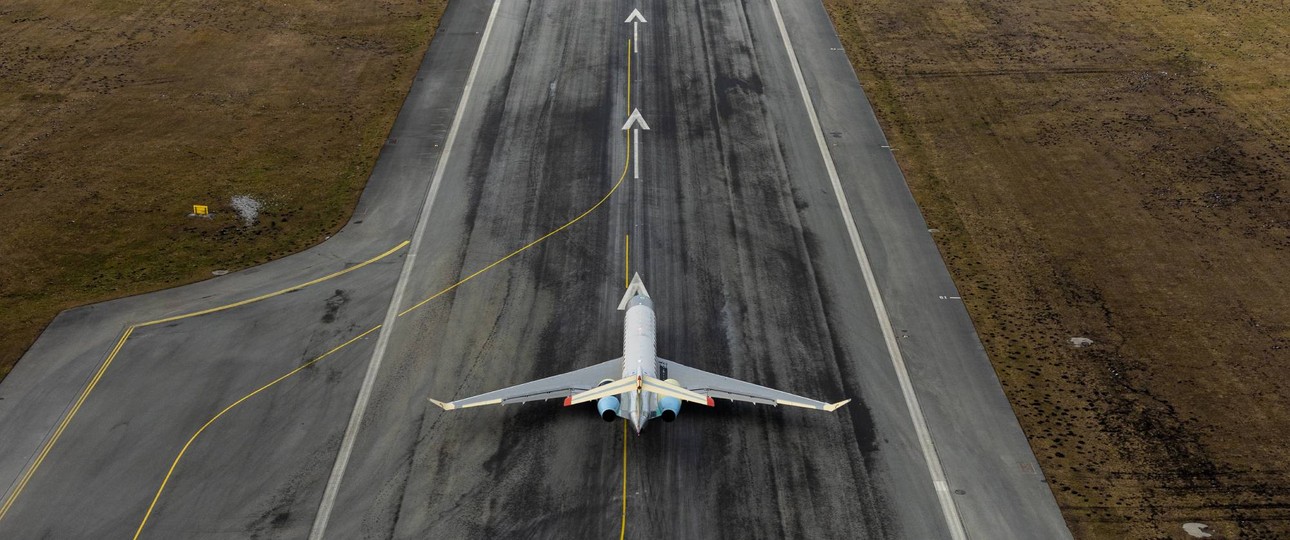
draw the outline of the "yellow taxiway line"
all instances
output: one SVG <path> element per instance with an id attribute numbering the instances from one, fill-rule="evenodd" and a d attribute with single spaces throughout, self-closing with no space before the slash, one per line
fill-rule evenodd
<path id="1" fill-rule="evenodd" d="M 165 487 L 170 479 L 183 456 L 199 435 L 225 414 L 250 398 L 309 367 L 321 361 L 336 352 L 364 338 L 382 326 L 378 325 L 370 329 L 299 366 L 274 380 L 245 395 L 223 409 L 204 424 L 188 439 L 174 459 L 162 482 L 150 504 L 133 537 L 135 539 L 139 538 Z"/>
<path id="2" fill-rule="evenodd" d="M 627 446 L 629 441 L 628 437 L 627 422 L 623 421 L 623 436 L 622 441 L 623 445 L 622 458 L 621 520 L 620 531 L 620 540 L 625 540 L 625 532 L 627 513 Z"/>
<path id="3" fill-rule="evenodd" d="M 252 298 L 233 303 L 204 310 L 151 321 L 135 325 L 141 327 L 169 322 L 208 314 L 226 310 L 261 301 L 292 292 L 329 280 L 362 268 L 380 260 L 402 249 L 411 243 L 407 240 L 404 241 L 383 253 L 378 255 L 359 264 L 307 282 Z"/>
<path id="4" fill-rule="evenodd" d="M 148 509 L 142 519 L 133 538 L 137 540 L 142 533 L 166 486 L 187 450 L 197 438 L 211 425 L 221 417 L 250 398 L 298 373 L 305 368 L 318 362 L 369 335 L 382 327 L 378 325 L 264 385 L 234 402 L 212 417 L 192 435 L 176 456 L 158 488 Z M 559 227 L 530 242 L 430 296 L 398 314 L 401 317 L 421 307 L 427 303 L 453 290 L 511 258 L 535 246 L 580 221 L 603 205 L 622 185 L 629 171 L 631 156 L 631 138 L 629 132 L 625 132 L 626 150 L 623 169 L 619 178 L 609 191 L 593 205 L 585 211 Z M 624 500 L 622 510 L 623 521 L 620 533 L 625 534 L 626 506 L 626 423 L 624 423 L 624 483 L 623 490 Z M 628 39 L 628 106 L 630 110 L 631 62 L 632 44 Z M 174 320 L 174 318 L 155 321 L 149 324 Z M 409 242 L 404 242 L 400 248 Z"/>
<path id="5" fill-rule="evenodd" d="M 42 447 L 36 457 L 23 473 L 13 490 L 0 507 L 0 520 L 3 520 L 32 477 L 40 467 L 65 430 L 113 362 L 135 330 L 139 328 L 200 316 L 254 303 L 299 290 L 355 271 L 380 260 L 407 246 L 410 242 L 405 240 L 392 248 L 357 265 L 299 284 L 259 296 L 207 309 L 135 324 L 128 326 L 91 379 L 80 393 L 70 409 L 63 416 L 52 434 Z"/>

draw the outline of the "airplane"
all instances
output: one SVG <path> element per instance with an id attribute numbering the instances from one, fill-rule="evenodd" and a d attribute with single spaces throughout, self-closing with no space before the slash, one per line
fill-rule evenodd
<path id="1" fill-rule="evenodd" d="M 447 411 L 489 405 L 502 405 L 563 397 L 565 406 L 595 401 L 601 419 L 609 422 L 625 417 L 639 434 L 649 420 L 660 417 L 665 423 L 675 421 L 684 401 L 711 407 L 715 405 L 714 397 L 760 404 L 793 406 L 832 412 L 849 403 L 850 399 L 834 403 L 822 402 L 693 368 L 656 356 L 656 319 L 651 298 L 637 272 L 631 281 L 618 307 L 619 311 L 625 311 L 623 356 L 585 368 L 447 403 L 430 398 L 431 402 Z"/>

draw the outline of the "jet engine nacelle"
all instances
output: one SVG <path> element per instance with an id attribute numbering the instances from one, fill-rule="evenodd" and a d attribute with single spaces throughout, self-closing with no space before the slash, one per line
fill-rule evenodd
<path id="1" fill-rule="evenodd" d="M 659 401 L 659 415 L 664 422 L 673 422 L 679 413 L 681 406 L 681 400 L 674 397 L 662 397 Z"/>
<path id="2" fill-rule="evenodd" d="M 619 399 L 615 396 L 608 396 L 598 400 L 597 405 L 598 411 L 602 419 L 608 422 L 612 422 L 618 415 L 618 411 L 620 404 Z"/>

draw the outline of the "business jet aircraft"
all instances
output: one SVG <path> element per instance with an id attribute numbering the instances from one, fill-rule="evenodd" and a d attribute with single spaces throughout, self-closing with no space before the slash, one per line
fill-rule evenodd
<path id="1" fill-rule="evenodd" d="M 447 403 L 432 399 L 430 401 L 447 411 L 486 405 L 500 405 L 563 397 L 565 406 L 594 401 L 601 417 L 608 422 L 620 417 L 628 419 L 638 434 L 650 419 L 659 418 L 666 422 L 674 421 L 684 401 L 713 407 L 715 397 L 761 404 L 794 406 L 831 412 L 848 403 L 850 399 L 834 403 L 826 403 L 685 366 L 656 356 L 656 320 L 652 301 L 640 277 L 636 273 L 617 309 L 625 311 L 623 356 L 589 367 Z"/>

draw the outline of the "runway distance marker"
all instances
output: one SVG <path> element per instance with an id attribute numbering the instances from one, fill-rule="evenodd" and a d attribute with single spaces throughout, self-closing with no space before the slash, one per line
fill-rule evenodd
<path id="1" fill-rule="evenodd" d="M 896 375 L 912 421 L 949 533 L 954 540 L 965 540 L 967 535 L 955 502 L 950 493 L 946 477 L 901 352 L 870 263 L 860 237 L 820 123 L 789 35 L 777 0 L 770 0 L 771 8 L 805 108 L 812 128 L 858 263 Z"/>
<path id="2" fill-rule="evenodd" d="M 41 448 L 36 457 L 24 472 L 0 508 L 0 521 L 2 521 L 57 442 L 79 410 L 118 355 L 135 330 L 144 327 L 195 317 L 226 310 L 254 303 L 299 290 L 343 275 L 355 271 L 387 257 L 408 245 L 409 241 L 403 241 L 394 247 L 359 264 L 324 276 L 316 279 L 252 298 L 207 309 L 140 323 L 130 325 L 125 329 L 113 348 L 101 364 L 95 374 L 83 389 L 68 411 L 59 422 L 50 437 Z"/>

